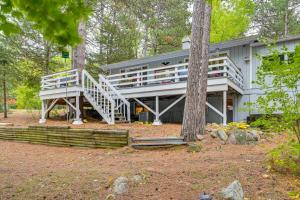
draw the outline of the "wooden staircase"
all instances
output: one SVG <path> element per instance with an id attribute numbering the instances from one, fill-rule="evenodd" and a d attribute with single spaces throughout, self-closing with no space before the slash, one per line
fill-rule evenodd
<path id="1" fill-rule="evenodd" d="M 183 141 L 183 138 L 181 137 L 160 137 L 154 138 L 147 137 L 143 138 L 132 138 L 131 141 L 131 147 L 138 149 L 142 149 L 161 148 L 168 148 L 176 146 L 186 145 L 187 143 Z"/>
<path id="2" fill-rule="evenodd" d="M 94 108 L 102 117 L 108 124 L 115 124 L 116 121 L 121 122 L 130 122 L 130 103 L 112 86 L 109 83 L 105 78 L 106 77 L 100 76 L 98 83 L 86 70 L 82 70 L 82 85 L 83 93 L 85 97 Z"/>

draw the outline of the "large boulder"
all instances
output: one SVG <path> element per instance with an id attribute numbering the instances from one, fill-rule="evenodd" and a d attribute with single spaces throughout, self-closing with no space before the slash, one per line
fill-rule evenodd
<path id="1" fill-rule="evenodd" d="M 241 185 L 239 181 L 237 180 L 236 180 L 233 182 L 227 187 L 222 190 L 221 193 L 222 198 L 228 200 L 244 200 L 244 193 Z"/>
<path id="2" fill-rule="evenodd" d="M 129 185 L 128 187 L 128 182 L 129 182 L 128 178 L 124 177 L 120 177 L 118 178 L 114 181 L 113 188 L 114 193 L 119 194 L 119 195 L 125 193 L 129 192 L 128 191 Z"/>
<path id="3" fill-rule="evenodd" d="M 247 144 L 251 144 L 256 143 L 259 139 L 260 138 L 258 133 L 256 132 L 258 131 L 252 130 L 238 129 L 234 129 L 229 132 L 229 136 L 227 142 L 227 143 L 232 144 L 240 144 L 242 145 Z"/>
<path id="4" fill-rule="evenodd" d="M 224 130 L 222 129 L 218 129 L 217 131 L 217 135 L 221 140 L 226 142 L 228 138 L 228 136 Z"/>

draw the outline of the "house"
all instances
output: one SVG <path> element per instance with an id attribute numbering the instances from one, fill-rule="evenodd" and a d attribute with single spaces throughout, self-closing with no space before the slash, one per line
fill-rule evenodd
<path id="1" fill-rule="evenodd" d="M 181 50 L 148 57 L 111 64 L 101 67 L 108 75 L 99 74 L 99 78 L 95 79 L 84 69 L 81 73 L 76 69 L 49 75 L 42 78 L 42 88 L 40 96 L 43 103 L 41 123 L 45 122 L 47 114 L 57 102 L 63 101 L 75 112 L 74 123 L 81 124 L 80 101 L 93 107 L 107 123 L 114 124 L 116 120 L 123 121 L 153 121 L 154 126 L 163 123 L 180 123 L 183 118 L 184 103 L 186 91 L 188 68 L 190 39 L 184 38 Z M 208 75 L 206 122 L 225 123 L 245 120 L 252 113 L 240 111 L 245 102 L 255 102 L 258 96 L 263 94 L 259 88 L 252 83 L 256 77 L 256 72 L 261 63 L 257 55 L 268 56 L 270 52 L 268 46 L 258 41 L 258 36 L 251 36 L 243 38 L 214 44 L 209 46 L 210 55 Z M 283 47 L 287 47 L 290 51 L 294 50 L 295 45 L 300 42 L 300 34 L 278 40 L 275 47 L 279 50 Z"/>

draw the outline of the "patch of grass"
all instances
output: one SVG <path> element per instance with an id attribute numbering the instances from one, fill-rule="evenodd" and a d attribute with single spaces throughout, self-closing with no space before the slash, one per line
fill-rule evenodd
<path id="1" fill-rule="evenodd" d="M 203 148 L 201 144 L 199 143 L 190 143 L 189 145 L 188 143 L 187 152 L 192 153 L 194 153 L 201 152 L 202 148 Z"/>
<path id="2" fill-rule="evenodd" d="M 300 189 L 297 191 L 292 191 L 288 192 L 288 195 L 291 200 L 299 200 L 300 198 Z"/>
<path id="3" fill-rule="evenodd" d="M 290 143 L 284 144 L 274 149 L 270 152 L 269 153 L 267 157 L 268 163 L 268 168 L 284 174 L 293 174 L 299 176 L 300 176 L 300 144 L 291 142 Z"/>
<path id="4" fill-rule="evenodd" d="M 192 189 L 198 191 L 202 191 L 203 189 L 203 185 L 201 184 L 195 183 L 197 184 L 192 184 L 191 187 Z"/>
<path id="5" fill-rule="evenodd" d="M 78 171 L 59 171 L 57 172 L 48 173 L 44 174 L 40 174 L 32 177 L 20 185 L 15 188 L 15 198 L 18 199 L 75 199 L 99 199 L 99 189 L 102 184 L 104 184 L 100 173 L 93 171 L 89 171 L 85 173 Z"/>

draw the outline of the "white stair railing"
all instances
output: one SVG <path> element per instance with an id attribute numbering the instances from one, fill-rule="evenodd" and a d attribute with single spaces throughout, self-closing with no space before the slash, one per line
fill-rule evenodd
<path id="1" fill-rule="evenodd" d="M 119 116 L 115 116 L 118 117 L 121 119 L 121 118 L 126 121 L 130 122 L 131 121 L 130 116 L 130 104 L 120 92 L 115 89 L 103 75 L 99 74 L 99 83 L 104 91 L 108 93 L 110 97 L 114 100 L 115 104 L 115 111 L 117 115 L 117 112 Z"/>
<path id="2" fill-rule="evenodd" d="M 115 122 L 115 101 L 112 99 L 110 94 L 106 91 L 103 88 L 86 70 L 83 70 L 82 73 L 82 81 L 81 79 L 83 91 L 85 97 L 92 105 L 108 124 L 114 124 Z"/>

